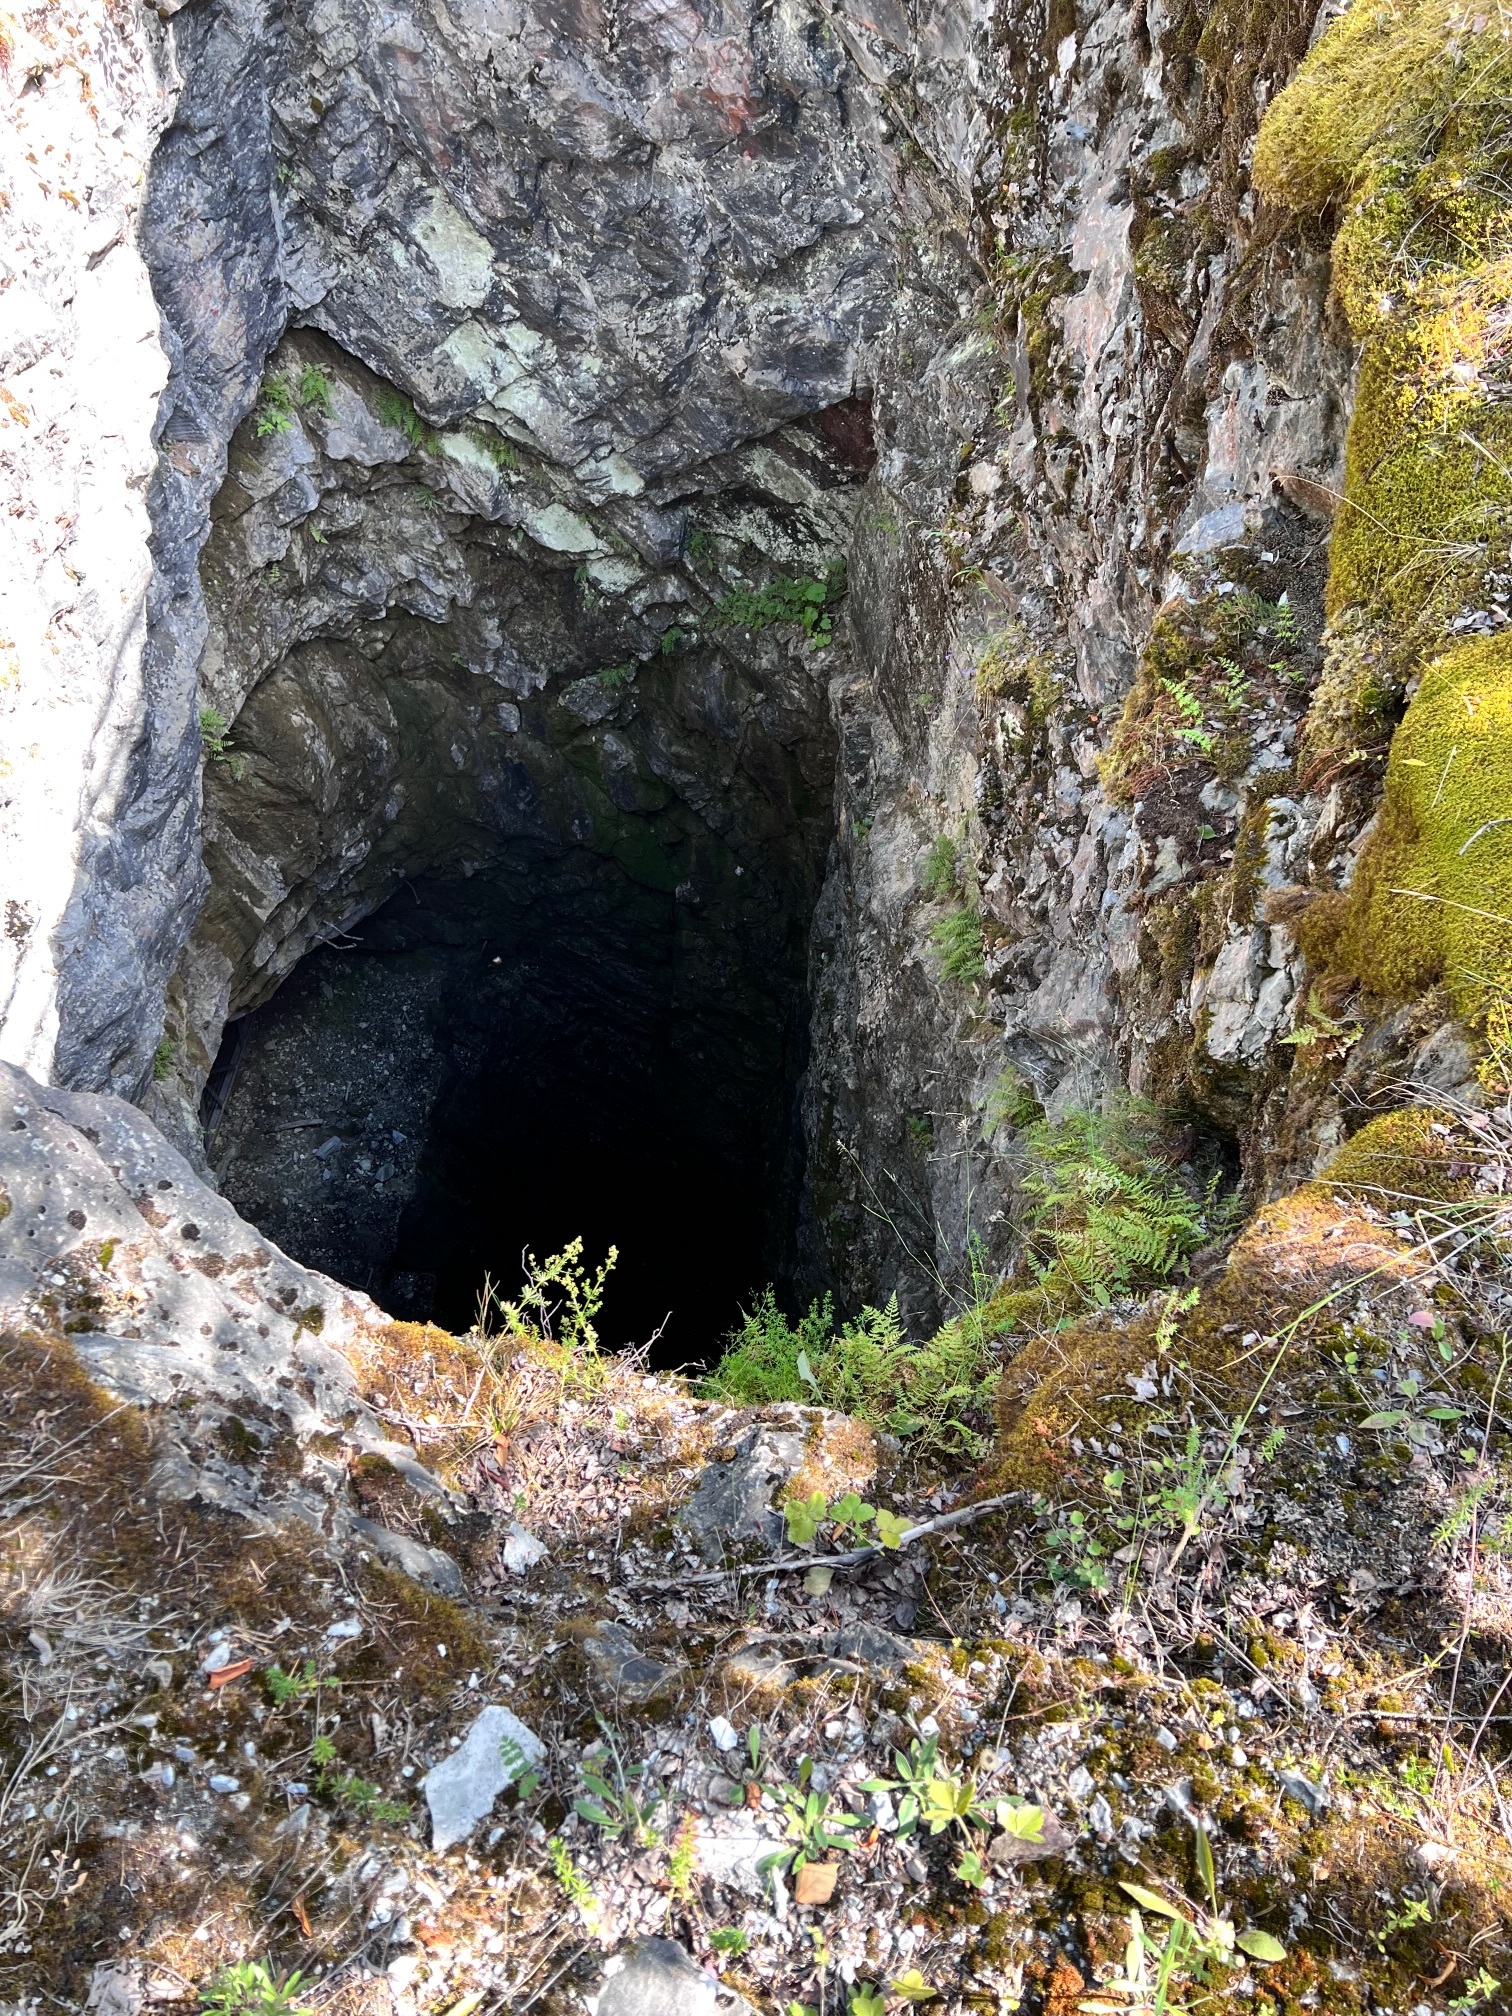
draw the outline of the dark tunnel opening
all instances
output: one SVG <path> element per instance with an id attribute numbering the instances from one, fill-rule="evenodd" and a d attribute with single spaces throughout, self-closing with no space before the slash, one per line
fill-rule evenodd
<path id="1" fill-rule="evenodd" d="M 525 1251 L 542 1261 L 580 1237 L 589 1270 L 618 1248 L 599 1325 L 605 1347 L 648 1343 L 657 1368 L 712 1362 L 742 1308 L 766 1281 L 791 1294 L 803 1169 L 797 1098 L 805 1054 L 807 909 L 797 915 L 736 862 L 670 889 L 649 886 L 598 856 L 519 845 L 477 875 L 416 880 L 346 937 L 307 956 L 271 1001 L 231 1027 L 205 1099 L 212 1163 L 229 1198 L 293 1256 L 369 1293 L 395 1316 L 464 1331 L 475 1319 L 485 1277 L 507 1298 L 519 1294 Z"/>

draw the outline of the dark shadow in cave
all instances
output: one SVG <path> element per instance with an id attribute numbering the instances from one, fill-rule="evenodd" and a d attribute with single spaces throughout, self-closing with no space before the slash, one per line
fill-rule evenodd
<path id="1" fill-rule="evenodd" d="M 520 845 L 473 878 L 432 878 L 409 886 L 357 929 L 344 948 L 314 952 L 267 1005 L 231 1028 L 240 1056 L 211 1152 L 228 1196 L 293 1255 L 371 1293 L 394 1314 L 463 1329 L 473 1320 L 485 1274 L 514 1295 L 525 1249 L 542 1258 L 581 1236 L 589 1265 L 617 1246 L 600 1329 L 607 1346 L 645 1342 L 661 1327 L 652 1362 L 661 1367 L 712 1360 L 753 1290 L 790 1281 L 803 1168 L 796 1106 L 807 1022 L 803 980 L 808 915 L 787 914 L 751 885 L 711 875 L 703 893 L 647 887 L 596 857 Z"/>

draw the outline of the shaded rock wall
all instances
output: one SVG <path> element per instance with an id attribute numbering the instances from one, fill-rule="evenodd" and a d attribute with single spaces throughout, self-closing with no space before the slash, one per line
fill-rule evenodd
<path id="1" fill-rule="evenodd" d="M 1039 1102 L 1053 1115 L 1132 1083 L 1247 1147 L 1263 1093 L 1285 1074 L 1300 965 L 1289 937 L 1257 917 L 1257 886 L 1287 881 L 1308 845 L 1335 851 L 1359 825 L 1360 810 L 1310 797 L 1292 768 L 1296 728 L 1316 666 L 1328 500 L 1339 481 L 1352 356 L 1329 306 L 1326 247 L 1258 212 L 1243 168 L 1261 108 L 1306 47 L 1312 10 L 1299 7 L 1243 34 L 1225 15 L 1115 6 L 1027 17 L 980 31 L 978 60 L 990 131 L 971 163 L 970 305 L 934 348 L 900 315 L 877 366 L 880 463 L 860 516 L 853 562 L 854 668 L 837 697 L 842 777 L 835 857 L 816 941 L 817 1059 L 808 1098 L 816 1237 L 848 1279 L 877 1298 L 896 1285 L 926 1313 L 962 1278 L 973 1233 L 997 1260 L 1010 1254 L 1016 1111 Z M 1209 592 L 1286 598 L 1296 624 L 1289 678 L 1255 691 L 1224 762 L 1155 764 L 1131 794 L 1105 782 L 1110 752 L 1157 610 L 1188 607 Z M 975 978 L 946 978 L 936 927 L 963 912 L 981 923 Z M 956 874 L 931 890 L 926 869 L 942 836 L 959 852 Z M 1236 893 L 1234 846 L 1264 858 Z"/>
<path id="2" fill-rule="evenodd" d="M 158 418 L 152 594 L 111 686 L 108 796 L 50 813 L 78 857 L 61 933 L 63 852 L 20 872 L 10 1048 L 70 1082 L 131 1091 L 196 1153 L 195 1107 L 227 1019 L 260 1008 L 308 952 L 350 933 L 415 877 L 490 880 L 490 929 L 514 947 L 562 918 L 614 963 L 612 912 L 676 946 L 689 998 L 722 988 L 758 1026 L 790 1075 L 814 903 L 802 1274 L 875 1300 L 897 1286 L 920 1319 L 947 1300 L 974 1235 L 993 1262 L 1011 1253 L 1017 1122 L 1036 1104 L 1054 1115 L 1127 1084 L 1179 1108 L 1241 1162 L 1256 1195 L 1306 1169 L 1424 1044 L 1465 1066 L 1431 1006 L 1343 1051 L 1290 1045 L 1307 993 L 1293 934 L 1265 905 L 1298 881 L 1347 882 L 1381 766 L 1311 767 L 1298 736 L 1320 668 L 1320 586 L 1351 391 L 1352 350 L 1330 299 L 1326 232 L 1262 210 L 1247 175 L 1259 114 L 1309 44 L 1316 10 L 1054 5 L 1008 17 L 932 8 L 538 10 L 525 6 L 198 0 L 162 11 L 161 85 L 131 87 L 143 133 L 175 103 L 146 187 L 141 228 L 171 374 Z M 850 560 L 849 617 L 834 630 L 753 597 L 829 575 Z M 193 765 L 196 713 L 208 722 L 204 832 Z"/>

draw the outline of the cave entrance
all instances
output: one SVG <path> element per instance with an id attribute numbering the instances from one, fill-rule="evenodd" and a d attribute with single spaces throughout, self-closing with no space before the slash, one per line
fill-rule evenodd
<path id="1" fill-rule="evenodd" d="M 804 976 L 810 905 L 784 902 L 779 876 L 720 857 L 668 890 L 586 853 L 517 845 L 469 876 L 419 878 L 348 935 L 309 954 L 271 1001 L 227 1030 L 235 1069 L 211 1079 L 220 1116 L 208 1146 L 220 1183 L 237 1207 L 295 1257 L 370 1293 L 396 1316 L 467 1328 L 487 1275 L 507 1297 L 519 1291 L 523 1251 L 543 1259 L 580 1236 L 587 1266 L 618 1247 L 599 1328 L 606 1347 L 648 1342 L 657 1367 L 713 1361 L 742 1304 L 768 1280 L 790 1291 L 803 1167 L 797 1111 L 807 1021 Z"/>

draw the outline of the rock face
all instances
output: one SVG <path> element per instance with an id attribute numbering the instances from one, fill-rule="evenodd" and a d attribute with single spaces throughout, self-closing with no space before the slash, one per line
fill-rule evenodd
<path id="1" fill-rule="evenodd" d="M 155 464 L 153 423 L 168 369 L 139 238 L 145 173 L 171 106 L 156 21 L 133 8 L 103 9 L 66 0 L 18 20 L 7 12 L 0 70 L 0 184 L 6 196 L 0 290 L 0 704 L 6 764 L 1 809 L 0 1055 L 45 1076 L 134 1090 L 153 1047 L 153 1009 L 201 897 L 191 679 L 165 683 L 145 650 L 153 566 L 146 492 Z M 81 1018 L 67 1005 L 88 1000 Z"/>
<path id="2" fill-rule="evenodd" d="M 1221 1133 L 1245 1135 L 1289 1031 L 1299 969 L 1289 937 L 1257 923 L 1253 886 L 1234 899 L 1220 853 L 1260 820 L 1264 884 L 1295 880 L 1298 857 L 1337 854 L 1352 832 L 1342 805 L 1284 799 L 1307 671 L 1251 718 L 1238 775 L 1181 780 L 1193 794 L 1108 788 L 1107 753 L 1157 609 L 1208 584 L 1289 597 L 1303 641 L 1317 639 L 1324 527 L 1287 493 L 1326 498 L 1339 482 L 1351 360 L 1327 311 L 1327 258 L 1258 217 L 1237 162 L 1263 102 L 1305 47 L 1310 16 L 1302 9 L 1253 47 L 1200 38 L 1198 9 L 1159 20 L 1115 4 L 1039 43 L 1027 20 L 1004 51 L 1014 81 L 982 85 L 1015 119 L 972 163 L 978 319 L 944 332 L 923 374 L 905 365 L 920 336 L 901 317 L 877 366 L 882 460 L 851 562 L 855 649 L 836 703 L 842 738 L 837 851 L 816 934 L 816 1043 L 807 1104 L 816 1238 L 882 1297 L 894 1285 L 927 1317 L 935 1297 L 906 1251 L 926 1243 L 946 1281 L 959 1281 L 971 1235 L 1006 1257 L 1015 1108 L 1091 1106 L 1120 1083 L 1198 1107 Z M 1217 899 L 1198 943 L 1174 925 L 1205 883 Z M 956 919 L 970 955 L 953 981 L 937 933 Z M 893 1174 L 884 1224 L 869 1193 L 880 1169 Z M 943 878 L 926 872 L 942 840 L 952 849 Z"/>
<path id="3" fill-rule="evenodd" d="M 133 1106 L 111 1095 L 69 1092 L 41 1085 L 8 1065 L 0 1070 L 0 1331 L 63 1335 L 83 1372 L 107 1392 L 160 1424 L 151 1488 L 163 1502 L 189 1501 L 269 1525 L 292 1522 L 372 1549 L 419 1581 L 456 1594 L 462 1579 L 447 1553 L 354 1514 L 346 1502 L 346 1463 L 330 1453 L 298 1454 L 312 1444 L 380 1460 L 449 1519 L 449 1495 L 405 1446 L 394 1444 L 357 1390 L 351 1355 L 385 1327 L 384 1315 L 367 1300 L 296 1264 L 236 1214 Z"/>
<path id="4" fill-rule="evenodd" d="M 1033 10 L 999 30 L 950 10 L 556 9 L 538 5 L 197 0 L 113 34 L 114 139 L 72 100 L 58 36 L 40 37 L 16 134 L 97 151 L 88 205 L 33 187 L 19 251 L 13 407 L 21 504 L 75 484 L 112 585 L 88 585 L 68 628 L 30 550 L 13 572 L 43 582 L 7 629 L 80 668 L 49 686 L 25 668 L 16 705 L 47 710 L 49 754 L 13 797 L 5 1053 L 64 1083 L 137 1097 L 194 1159 L 206 1080 L 216 1174 L 238 1205 L 318 1263 L 420 1315 L 488 1253 L 509 1198 L 470 1222 L 447 1168 L 478 1165 L 507 1130 L 529 1164 L 563 1122 L 624 1189 L 617 1156 L 658 1128 L 686 1144 L 646 1188 L 705 1187 L 713 1222 L 741 1227 L 737 1273 L 935 1316 L 973 1264 L 1011 1257 L 1018 1123 L 1132 1088 L 1182 1110 L 1258 1196 L 1316 1165 L 1356 1099 L 1414 1055 L 1460 1054 L 1445 1026 L 1366 1033 L 1354 1060 L 1291 1088 L 1304 961 L 1279 903 L 1295 885 L 1348 882 L 1379 774 L 1316 761 L 1301 728 L 1322 665 L 1322 579 L 1353 378 L 1322 238 L 1256 203 L 1246 164 L 1261 111 L 1308 46 L 1313 8 L 1242 26 L 1192 5 Z M 125 312 L 139 337 L 102 433 L 95 335 Z M 57 369 L 78 397 L 45 434 L 20 416 Z M 1236 668 L 1210 710 L 1185 680 L 1201 658 Z M 144 520 L 145 419 L 167 366 Z M 613 1075 L 641 1089 L 600 1126 Z M 43 250 L 46 205 L 69 212 Z"/>

